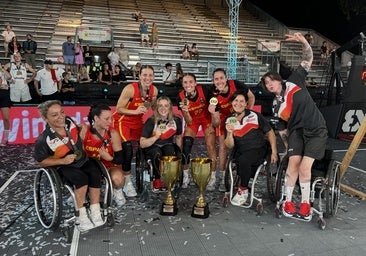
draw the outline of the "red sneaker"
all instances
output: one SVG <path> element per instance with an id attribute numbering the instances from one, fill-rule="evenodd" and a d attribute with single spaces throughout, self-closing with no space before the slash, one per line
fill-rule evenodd
<path id="1" fill-rule="evenodd" d="M 159 179 L 155 179 L 153 182 L 153 192 L 159 192 L 166 191 L 166 187 L 164 183 Z"/>
<path id="2" fill-rule="evenodd" d="M 300 204 L 300 208 L 298 213 L 299 217 L 300 217 L 306 220 L 310 220 L 311 218 L 311 207 L 309 203 L 305 202 L 304 202 Z"/>
<path id="3" fill-rule="evenodd" d="M 296 209 L 294 203 L 291 201 L 287 201 L 284 203 L 283 210 L 283 215 L 286 217 L 292 217 L 296 215 Z"/>

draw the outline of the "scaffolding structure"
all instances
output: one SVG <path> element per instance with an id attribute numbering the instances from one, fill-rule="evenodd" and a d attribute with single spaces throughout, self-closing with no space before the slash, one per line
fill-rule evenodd
<path id="1" fill-rule="evenodd" d="M 236 79 L 237 57 L 237 49 L 238 31 L 239 9 L 242 0 L 226 0 L 227 3 L 229 7 L 229 30 L 230 28 L 228 45 L 227 68 L 227 73 L 228 79 Z"/>

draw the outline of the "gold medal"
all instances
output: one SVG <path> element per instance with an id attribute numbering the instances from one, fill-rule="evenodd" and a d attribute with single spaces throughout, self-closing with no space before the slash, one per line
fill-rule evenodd
<path id="1" fill-rule="evenodd" d="M 150 108 L 151 105 L 150 102 L 146 101 L 143 102 L 145 103 L 143 103 L 146 108 Z"/>
<path id="2" fill-rule="evenodd" d="M 17 72 L 17 75 L 22 75 L 22 73 L 19 69 Z"/>
<path id="3" fill-rule="evenodd" d="M 188 106 L 189 104 L 189 100 L 186 98 L 183 99 L 183 104 L 184 106 Z"/>
<path id="4" fill-rule="evenodd" d="M 235 117 L 230 117 L 227 119 L 227 123 L 229 123 L 235 125 L 237 122 L 237 118 Z"/>
<path id="5" fill-rule="evenodd" d="M 167 127 L 168 126 L 164 123 L 163 123 L 159 125 L 159 129 L 162 131 L 165 131 Z"/>
<path id="6" fill-rule="evenodd" d="M 215 107 L 218 103 L 218 99 L 216 97 L 212 97 L 209 101 L 209 102 L 211 105 L 215 105 Z"/>
<path id="7" fill-rule="evenodd" d="M 75 150 L 74 152 L 75 156 L 75 160 L 77 160 L 77 161 L 81 159 L 82 155 L 82 151 L 80 150 Z"/>

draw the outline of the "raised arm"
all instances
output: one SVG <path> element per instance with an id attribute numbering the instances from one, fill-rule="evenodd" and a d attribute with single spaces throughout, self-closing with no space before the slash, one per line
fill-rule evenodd
<path id="1" fill-rule="evenodd" d="M 303 47 L 302 48 L 303 53 L 301 62 L 300 63 L 301 66 L 307 71 L 309 71 L 313 61 L 313 53 L 312 49 L 310 45 L 306 39 L 302 34 L 297 32 L 292 35 L 288 34 L 285 35 L 286 39 L 286 41 L 298 42 L 302 43 Z"/>

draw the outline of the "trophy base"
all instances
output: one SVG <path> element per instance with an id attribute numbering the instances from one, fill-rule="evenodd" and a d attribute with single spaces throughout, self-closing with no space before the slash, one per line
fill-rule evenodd
<path id="1" fill-rule="evenodd" d="M 206 205 L 203 207 L 198 207 L 195 205 L 193 206 L 191 216 L 195 218 L 200 218 L 204 219 L 209 217 L 209 212 L 210 214 L 209 208 L 207 202 Z"/>
<path id="2" fill-rule="evenodd" d="M 177 214 L 178 210 L 176 202 L 175 201 L 173 205 L 168 205 L 164 203 L 161 206 L 160 215 L 169 216 L 173 216 Z"/>

